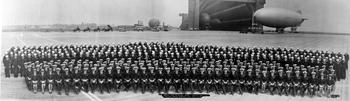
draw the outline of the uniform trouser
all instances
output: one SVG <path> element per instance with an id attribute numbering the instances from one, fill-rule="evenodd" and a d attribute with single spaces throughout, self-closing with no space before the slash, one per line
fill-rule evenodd
<path id="1" fill-rule="evenodd" d="M 131 80 L 129 81 L 125 81 L 124 79 L 123 83 L 122 83 L 125 89 L 123 90 L 127 90 L 126 91 L 130 89 L 131 85 Z"/>
<path id="2" fill-rule="evenodd" d="M 33 86 L 32 89 L 33 87 L 33 92 L 36 94 L 38 91 L 38 83 L 37 82 L 33 82 Z"/>
<path id="3" fill-rule="evenodd" d="M 300 88 L 300 95 L 302 96 L 306 96 L 304 95 L 308 93 L 307 85 L 302 85 Z"/>
<path id="4" fill-rule="evenodd" d="M 247 82 L 245 81 L 241 82 L 239 82 L 240 87 L 242 91 L 243 92 L 247 92 L 248 91 L 247 88 L 248 90 Z"/>
<path id="5" fill-rule="evenodd" d="M 65 94 L 68 95 L 69 95 L 69 91 L 70 91 L 72 85 L 71 82 L 64 81 L 66 82 L 64 82 L 64 86 Z"/>
<path id="6" fill-rule="evenodd" d="M 116 92 L 120 92 L 119 91 L 122 85 L 122 80 L 120 79 L 115 79 L 114 84 L 115 85 L 114 88 Z"/>
<path id="7" fill-rule="evenodd" d="M 10 68 L 7 66 L 5 66 L 5 76 L 6 78 L 10 77 Z"/>
<path id="8" fill-rule="evenodd" d="M 49 82 L 48 85 L 48 90 L 50 94 L 51 94 L 54 88 L 54 83 L 53 82 Z"/>
<path id="9" fill-rule="evenodd" d="M 14 74 L 14 64 L 9 64 L 8 67 L 9 72 L 8 73 L 10 77 L 11 75 L 9 74 Z"/>
<path id="10" fill-rule="evenodd" d="M 250 93 L 251 93 L 252 87 L 251 82 L 249 85 L 248 82 L 250 81 L 246 81 L 244 84 L 244 88 L 245 86 L 244 91 Z"/>
<path id="11" fill-rule="evenodd" d="M 164 89 L 165 93 L 168 93 L 170 89 L 170 88 L 172 85 L 172 80 L 168 78 L 169 79 L 165 79 L 165 85 Z"/>
<path id="12" fill-rule="evenodd" d="M 275 87 L 278 87 L 274 90 L 276 90 L 278 95 L 282 95 L 283 85 L 276 84 L 278 85 Z"/>
<path id="13" fill-rule="evenodd" d="M 99 86 L 98 81 L 97 83 L 97 79 L 95 83 L 95 81 L 90 83 L 91 92 L 94 93 Z"/>
<path id="14" fill-rule="evenodd" d="M 13 71 L 12 71 L 14 75 L 15 78 L 17 78 L 19 73 L 20 73 L 19 69 L 20 71 L 20 65 L 14 65 L 13 67 Z"/>
<path id="15" fill-rule="evenodd" d="M 290 94 L 291 88 L 290 86 L 285 86 L 284 89 L 284 93 L 288 96 Z"/>
<path id="16" fill-rule="evenodd" d="M 222 90 L 223 94 L 225 94 L 231 91 L 231 86 L 230 88 L 229 84 L 222 84 Z"/>
<path id="17" fill-rule="evenodd" d="M 54 87 L 56 91 L 57 89 L 58 94 L 60 95 L 61 94 L 62 86 L 62 82 L 57 82 L 57 80 Z"/>
<path id="18" fill-rule="evenodd" d="M 345 67 L 343 67 L 343 71 L 340 72 L 342 72 L 341 75 L 341 79 L 345 79 L 346 77 L 346 72 Z M 347 65 L 347 64 L 346 63 L 346 65 Z"/>
<path id="19" fill-rule="evenodd" d="M 239 94 L 243 94 L 244 88 L 244 84 L 240 84 L 240 82 L 237 86 L 237 90 Z"/>
<path id="20" fill-rule="evenodd" d="M 336 71 L 336 77 L 338 81 L 341 79 L 342 79 L 342 71 L 340 66 L 338 65 L 339 66 L 335 66 L 335 71 L 336 69 L 335 73 Z"/>
<path id="21" fill-rule="evenodd" d="M 267 84 L 262 84 L 261 86 L 261 90 L 259 91 L 266 92 L 267 86 Z"/>
<path id="22" fill-rule="evenodd" d="M 299 91 L 299 87 L 297 86 L 293 86 L 291 90 L 291 94 L 294 96 L 296 96 L 298 91 Z"/>
<path id="23" fill-rule="evenodd" d="M 212 84 L 210 83 L 206 83 L 208 82 L 204 83 L 204 89 L 207 93 L 211 92 L 211 88 Z"/>
<path id="24" fill-rule="evenodd" d="M 98 82 L 98 86 L 100 93 L 102 93 L 103 95 L 105 88 L 106 90 L 105 86 L 105 82 L 103 80 L 101 81 L 99 80 Z"/>
<path id="25" fill-rule="evenodd" d="M 317 91 L 317 92 L 319 96 L 323 96 L 325 93 L 325 85 L 321 84 L 319 84 Z"/>
<path id="26" fill-rule="evenodd" d="M 25 80 L 28 90 L 32 90 L 32 81 L 30 77 L 25 77 Z"/>
<path id="27" fill-rule="evenodd" d="M 231 90 L 230 88 L 230 93 L 233 94 L 237 92 L 238 85 L 235 83 L 231 83 L 230 85 L 229 83 Z"/>
<path id="28" fill-rule="evenodd" d="M 191 83 L 189 82 L 187 82 L 183 84 L 183 89 L 182 87 L 183 92 L 186 92 L 191 90 Z"/>
<path id="29" fill-rule="evenodd" d="M 78 82 L 74 81 L 73 83 L 74 87 L 74 91 L 77 95 L 80 91 L 81 87 L 81 82 L 79 80 Z"/>
<path id="30" fill-rule="evenodd" d="M 334 88 L 334 85 L 330 84 L 327 84 L 326 87 L 326 91 L 325 92 L 326 94 L 324 95 L 328 96 L 332 93 L 330 92 L 333 92 Z"/>
<path id="31" fill-rule="evenodd" d="M 141 92 L 144 93 L 145 93 L 146 89 L 147 91 L 150 86 L 150 84 L 148 82 L 144 81 L 142 81 L 141 84 Z"/>
<path id="32" fill-rule="evenodd" d="M 270 85 L 269 84 L 268 89 L 271 95 L 274 95 L 275 90 L 276 86 L 274 85 Z"/>
<path id="33" fill-rule="evenodd" d="M 198 85 L 198 90 L 199 92 L 203 92 L 205 89 L 205 83 L 204 82 L 200 82 Z"/>
<path id="34" fill-rule="evenodd" d="M 164 88 L 164 92 L 167 93 L 168 93 L 172 84 L 170 83 L 172 82 L 166 82 Z"/>
<path id="35" fill-rule="evenodd" d="M 315 90 L 316 87 L 310 87 L 309 85 L 308 89 L 309 93 L 310 96 L 314 96 L 316 91 L 316 88 Z"/>
<path id="36" fill-rule="evenodd" d="M 289 89 L 290 88 L 285 85 L 283 85 L 280 90 L 280 93 L 283 94 L 288 95 L 289 93 L 288 94 Z"/>
<path id="37" fill-rule="evenodd" d="M 45 93 L 46 85 L 46 81 L 41 81 L 40 84 L 40 89 L 42 93 Z"/>
<path id="38" fill-rule="evenodd" d="M 107 93 L 110 93 L 112 88 L 114 88 L 113 85 L 113 81 L 107 81 L 105 84 L 105 86 Z"/>
<path id="39" fill-rule="evenodd" d="M 163 90 L 164 86 L 165 83 L 162 81 L 157 81 L 158 93 L 159 93 Z"/>
<path id="40" fill-rule="evenodd" d="M 215 93 L 219 94 L 222 90 L 221 87 L 222 89 L 221 85 L 222 87 L 221 83 L 215 83 L 214 85 Z"/>
<path id="41" fill-rule="evenodd" d="M 190 91 L 193 92 L 197 90 L 197 86 L 198 88 L 197 82 L 192 82 L 191 80 L 190 85 Z"/>
<path id="42" fill-rule="evenodd" d="M 88 92 L 89 90 L 89 85 L 88 81 L 82 81 L 82 87 L 85 92 Z"/>
<path id="43" fill-rule="evenodd" d="M 22 62 L 20 69 L 21 78 L 22 77 L 24 77 L 26 70 L 24 67 L 24 64 Z"/>
<path id="44" fill-rule="evenodd" d="M 252 92 L 256 94 L 258 94 L 259 93 L 260 85 L 255 83 L 253 87 L 252 88 Z"/>
<path id="45" fill-rule="evenodd" d="M 253 93 L 253 91 L 254 85 L 252 84 L 248 84 L 247 86 L 247 90 L 249 93 Z"/>
<path id="46" fill-rule="evenodd" d="M 140 83 L 141 85 L 140 80 L 133 80 L 131 86 L 132 84 L 132 87 L 134 91 L 134 92 L 138 92 L 137 91 L 139 88 L 140 85 L 141 87 Z"/>
<path id="47" fill-rule="evenodd" d="M 157 85 L 156 82 L 150 82 L 149 85 L 150 92 L 152 93 L 156 90 L 158 89 L 156 85 Z"/>
<path id="48" fill-rule="evenodd" d="M 171 87 L 173 87 L 175 91 L 175 92 L 179 92 L 179 91 L 181 87 L 181 81 L 177 76 L 176 78 L 170 79 L 171 85 Z"/>

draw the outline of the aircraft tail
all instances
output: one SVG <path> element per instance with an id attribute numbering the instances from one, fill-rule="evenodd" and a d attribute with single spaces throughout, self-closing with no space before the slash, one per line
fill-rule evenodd
<path id="1" fill-rule="evenodd" d="M 302 11 L 300 10 L 298 10 L 296 11 L 300 14 L 302 14 Z"/>
<path id="2" fill-rule="evenodd" d="M 305 20 L 309 20 L 307 18 L 303 17 L 302 20 L 303 23 Z M 295 11 L 300 14 L 302 14 L 302 11 L 300 10 Z"/>

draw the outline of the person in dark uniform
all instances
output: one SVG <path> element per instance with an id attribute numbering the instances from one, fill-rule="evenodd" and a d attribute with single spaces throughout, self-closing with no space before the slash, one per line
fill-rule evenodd
<path id="1" fill-rule="evenodd" d="M 334 71 L 333 66 L 330 66 L 329 69 L 329 73 L 327 74 L 326 85 L 326 94 L 329 98 L 331 92 L 335 91 L 334 90 L 334 87 L 336 79 L 335 70 Z"/>
<path id="2" fill-rule="evenodd" d="M 173 79 L 173 83 L 175 83 L 173 85 L 175 89 L 175 92 L 178 93 L 181 87 L 181 81 L 180 68 L 178 68 L 183 66 L 181 65 L 179 65 L 175 67 L 174 70 L 174 74 L 172 75 Z"/>
<path id="3" fill-rule="evenodd" d="M 318 91 L 320 92 L 318 92 L 319 94 L 320 95 L 325 95 L 325 86 L 326 88 L 325 84 L 327 83 L 326 78 L 325 72 L 326 74 L 325 68 L 321 68 L 323 69 L 319 69 L 318 74 L 319 74 L 317 78 L 319 87 Z"/>
<path id="4" fill-rule="evenodd" d="M 158 93 L 162 93 L 161 92 L 164 88 L 164 78 L 162 78 L 166 75 L 165 74 L 164 66 L 168 64 L 164 63 L 164 65 L 163 63 L 161 67 L 156 67 L 157 72 L 156 73 L 156 82 L 158 90 Z"/>
<path id="5" fill-rule="evenodd" d="M 196 91 L 198 86 L 197 83 L 198 85 L 198 79 L 199 77 L 198 68 L 199 70 L 198 66 L 193 66 L 195 67 L 191 67 L 191 69 L 190 76 L 191 74 L 190 79 L 190 89 L 191 93 L 195 93 L 193 92 Z"/>
<path id="6" fill-rule="evenodd" d="M 154 68 L 158 66 L 158 64 L 155 64 L 155 67 L 151 66 L 152 67 L 148 67 L 149 73 L 150 74 L 148 78 L 149 83 L 147 83 L 148 86 L 146 87 L 149 87 L 150 92 L 153 93 L 154 93 L 154 92 L 157 88 L 156 79 L 156 75 L 155 71 L 156 69 Z"/>
<path id="7" fill-rule="evenodd" d="M 164 77 L 164 92 L 167 93 L 168 93 L 170 88 L 172 84 L 171 68 L 172 67 L 168 67 L 168 65 L 167 65 L 165 66 L 164 67 L 164 72 L 165 70 Z M 172 63 L 171 65 L 173 65 Z"/>
<path id="8" fill-rule="evenodd" d="M 105 74 L 106 82 L 104 86 L 105 86 L 107 93 L 110 93 L 113 88 L 114 88 L 113 85 L 113 75 L 114 75 L 112 71 L 113 69 L 113 68 L 110 64 L 107 68 L 106 66 L 107 70 L 106 69 Z"/>
<path id="9" fill-rule="evenodd" d="M 141 71 L 140 76 L 136 78 L 135 79 L 139 78 L 141 82 L 138 84 L 135 82 L 136 84 L 135 85 L 136 87 L 134 88 L 141 88 L 141 92 L 144 93 L 146 92 L 147 88 L 146 86 L 148 85 L 148 79 L 149 75 L 146 67 L 141 64 L 139 68 Z M 147 63 L 147 67 L 151 67 L 151 66 L 150 62 L 148 65 Z M 136 68 L 138 68 L 137 66 Z M 139 86 L 141 87 L 138 87 Z"/>
<path id="10" fill-rule="evenodd" d="M 190 87 L 190 77 L 189 79 L 190 75 L 190 65 L 185 65 L 184 67 L 183 65 L 182 71 L 181 73 L 180 71 L 180 75 L 182 76 L 181 80 L 182 84 L 181 86 L 181 90 L 184 94 Z M 181 66 L 182 68 L 182 65 L 180 65 Z"/>
<path id="11" fill-rule="evenodd" d="M 68 95 L 69 95 L 69 92 L 72 86 L 73 86 L 71 80 L 71 74 L 69 68 L 65 67 L 64 69 L 63 67 L 64 75 L 63 73 L 64 82 L 65 94 Z"/>
<path id="12" fill-rule="evenodd" d="M 61 95 L 61 91 L 63 86 L 63 83 L 62 78 L 63 80 L 61 68 L 56 68 L 56 71 L 54 75 L 54 79 L 55 83 L 54 82 L 55 86 L 54 85 L 55 89 L 59 95 Z"/>
<path id="13" fill-rule="evenodd" d="M 272 96 L 273 94 L 274 96 L 277 86 L 277 82 L 273 80 L 269 80 L 268 85 L 268 90 Z"/>
<path id="14" fill-rule="evenodd" d="M 309 94 L 309 96 L 312 96 L 310 97 L 314 96 L 317 88 L 317 85 L 314 83 L 310 83 L 308 88 Z"/>
<path id="15" fill-rule="evenodd" d="M 230 80 L 229 82 L 230 78 L 228 77 L 230 77 L 229 66 L 225 66 L 223 69 L 222 85 L 222 89 L 224 94 L 226 94 L 232 91 L 230 90 L 232 89 L 230 85 L 229 84 Z"/>
<path id="16" fill-rule="evenodd" d="M 102 93 L 103 95 L 104 91 L 104 90 L 108 89 L 105 87 L 106 77 L 105 72 L 106 74 L 105 69 L 105 65 L 100 65 L 102 66 L 98 68 L 98 73 L 99 71 L 98 77 L 98 81 L 97 79 L 98 83 L 98 87 L 101 94 Z"/>
<path id="17" fill-rule="evenodd" d="M 38 86 L 39 78 L 40 78 L 38 74 L 36 73 L 38 72 L 36 68 L 33 68 L 33 75 L 32 84 L 32 88 L 35 95 L 38 91 Z"/>
<path id="18" fill-rule="evenodd" d="M 32 63 L 28 63 L 27 66 L 27 70 L 25 70 L 25 81 L 27 85 L 28 90 L 30 90 L 31 92 L 32 88 L 32 84 L 33 72 L 33 68 L 34 64 Z"/>
<path id="19" fill-rule="evenodd" d="M 205 90 L 206 82 L 205 84 L 206 80 L 205 82 L 206 78 L 206 74 L 207 70 L 206 71 L 207 67 L 205 63 L 199 70 L 200 70 L 200 78 L 199 76 L 200 79 L 198 81 L 198 86 L 199 92 L 203 92 Z"/>
<path id="20" fill-rule="evenodd" d="M 248 67 L 250 68 L 248 69 L 247 70 L 246 85 L 245 85 L 247 89 L 247 92 L 252 93 L 253 93 L 253 85 L 254 87 L 253 82 L 254 78 L 253 77 L 253 72 L 252 67 Z"/>
<path id="21" fill-rule="evenodd" d="M 4 68 L 5 72 L 5 76 L 6 78 L 10 77 L 12 64 L 11 61 L 10 56 L 7 54 L 6 54 L 3 59 Z"/>
<path id="22" fill-rule="evenodd" d="M 72 84 L 74 89 L 73 90 L 76 94 L 80 94 L 79 93 L 81 89 L 81 78 L 80 80 L 81 76 L 81 72 L 80 74 L 81 70 L 81 65 L 77 65 L 79 66 L 74 67 L 73 73 L 72 78 L 73 76 L 72 80 Z"/>
<path id="23" fill-rule="evenodd" d="M 116 63 L 116 70 L 113 77 L 114 77 L 114 82 L 115 88 L 114 88 L 116 92 L 119 92 L 122 85 L 122 75 L 123 75 L 121 70 L 122 70 L 120 65 L 122 64 Z"/>
<path id="24" fill-rule="evenodd" d="M 81 86 L 83 91 L 88 92 L 90 87 L 90 85 L 89 81 L 90 83 L 89 78 L 89 68 L 86 66 L 84 66 L 82 74 L 80 78 L 81 80 L 82 85 Z"/>
<path id="25" fill-rule="evenodd" d="M 293 80 L 292 82 L 291 89 L 292 87 L 291 91 L 291 95 L 294 96 L 298 95 L 298 92 L 300 92 L 300 82 L 296 80 Z"/>
<path id="26" fill-rule="evenodd" d="M 42 94 L 43 94 L 45 93 L 46 85 L 47 80 L 46 82 L 47 76 L 45 74 L 45 69 L 42 68 L 40 71 L 40 78 L 39 83 Z"/>
<path id="27" fill-rule="evenodd" d="M 131 86 L 132 78 L 130 74 L 132 74 L 130 72 L 130 68 L 127 63 L 123 63 L 123 67 L 125 68 L 122 69 L 123 73 L 122 72 L 123 75 L 122 76 L 124 77 L 123 82 L 124 90 L 127 91 L 129 90 Z"/>
<path id="28" fill-rule="evenodd" d="M 13 61 L 11 62 L 13 65 L 12 69 L 12 73 L 13 73 L 15 78 L 17 78 L 20 73 L 21 68 L 20 70 L 22 63 L 21 65 L 20 55 L 19 55 L 15 53 L 14 56 Z"/>
<path id="29" fill-rule="evenodd" d="M 47 87 L 50 94 L 53 92 L 54 88 L 54 76 L 53 78 L 54 74 L 52 68 L 49 68 L 49 71 L 47 81 L 48 84 Z"/>
<path id="30" fill-rule="evenodd" d="M 97 71 L 98 65 L 96 64 L 95 63 L 93 67 L 91 67 L 91 70 L 89 74 L 90 84 L 90 88 L 92 93 L 96 92 L 95 91 L 98 87 L 98 69 Z"/>

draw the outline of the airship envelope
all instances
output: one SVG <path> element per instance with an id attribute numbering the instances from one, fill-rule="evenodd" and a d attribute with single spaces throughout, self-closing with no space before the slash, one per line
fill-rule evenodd
<path id="1" fill-rule="evenodd" d="M 295 27 L 300 26 L 300 24 L 306 19 L 302 17 L 301 12 L 294 11 L 280 8 L 263 8 L 258 10 L 254 13 L 254 19 L 256 22 L 265 26 L 279 28 L 291 27 Z"/>

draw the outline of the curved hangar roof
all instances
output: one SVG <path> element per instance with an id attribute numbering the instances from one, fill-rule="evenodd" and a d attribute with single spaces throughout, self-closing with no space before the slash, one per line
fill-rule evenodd
<path id="1" fill-rule="evenodd" d="M 180 25 L 181 29 L 190 29 L 197 28 L 202 30 L 206 29 L 213 30 L 241 30 L 242 28 L 246 28 L 250 26 L 253 13 L 258 9 L 263 8 L 264 3 L 265 5 L 265 0 L 189 0 L 189 10 L 187 19 L 183 19 L 183 22 L 181 26 Z"/>

